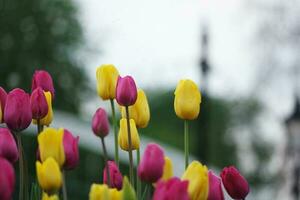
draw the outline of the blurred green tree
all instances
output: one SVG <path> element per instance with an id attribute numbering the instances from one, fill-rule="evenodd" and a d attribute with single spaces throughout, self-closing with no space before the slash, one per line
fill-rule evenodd
<path id="1" fill-rule="evenodd" d="M 8 91 L 15 87 L 23 88 L 29 92 L 31 87 L 31 79 L 35 70 L 40 69 L 45 69 L 52 75 L 57 95 L 54 102 L 54 108 L 76 113 L 78 113 L 83 91 L 87 91 L 87 77 L 85 71 L 79 66 L 81 66 L 77 51 L 82 44 L 83 40 L 82 30 L 77 15 L 77 9 L 74 1 L 66 0 L 25 0 L 21 1 L 17 0 L 0 0 L 0 86 L 4 87 Z"/>

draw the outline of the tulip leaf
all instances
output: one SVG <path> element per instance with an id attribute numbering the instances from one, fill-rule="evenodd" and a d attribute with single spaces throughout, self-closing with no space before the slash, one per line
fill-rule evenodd
<path id="1" fill-rule="evenodd" d="M 129 182 L 127 177 L 124 178 L 123 187 L 123 200 L 137 200 L 136 193 L 135 191 Z"/>

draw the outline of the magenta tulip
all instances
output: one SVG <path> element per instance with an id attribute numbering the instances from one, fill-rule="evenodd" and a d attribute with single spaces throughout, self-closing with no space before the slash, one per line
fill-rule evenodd
<path id="1" fill-rule="evenodd" d="M 7 94 L 5 90 L 1 87 L 0 88 L 0 101 L 2 113 L 3 115 L 4 111 L 4 110 L 6 102 Z M 2 120 L 0 117 L 0 123 L 3 123 L 4 121 L 4 116 L 2 116 Z"/>
<path id="2" fill-rule="evenodd" d="M 160 179 L 162 177 L 163 173 L 164 164 L 165 160 L 164 159 L 164 153 L 162 149 L 159 145 L 152 143 L 151 143 L 147 145 L 141 161 L 138 167 L 138 175 L 142 181 L 144 181 L 150 183 L 154 183 Z"/>
<path id="3" fill-rule="evenodd" d="M 105 110 L 101 108 L 99 108 L 95 113 L 92 120 L 92 129 L 95 135 L 100 137 L 104 137 L 108 135 L 109 131 L 109 124 L 108 117 Z"/>
<path id="4" fill-rule="evenodd" d="M 228 194 L 234 199 L 245 199 L 248 194 L 250 190 L 248 183 L 246 180 L 233 165 L 229 167 L 225 167 L 222 171 L 220 175 L 224 186 Z"/>
<path id="5" fill-rule="evenodd" d="M 136 102 L 137 98 L 137 88 L 134 79 L 130 76 L 126 76 L 123 78 L 119 76 L 117 81 L 116 92 L 116 99 L 119 105 L 125 106 L 129 106 L 134 104 Z"/>
<path id="6" fill-rule="evenodd" d="M 74 169 L 78 164 L 79 162 L 79 154 L 78 145 L 79 137 L 74 137 L 71 133 L 71 132 L 66 129 L 64 129 L 63 144 L 64 145 L 65 159 L 64 168 L 68 170 Z"/>
<path id="7" fill-rule="evenodd" d="M 217 176 L 211 171 L 210 170 L 208 174 L 209 178 L 209 190 L 208 199 L 206 200 L 224 200 L 224 195 L 222 190 L 221 179 Z"/>
<path id="8" fill-rule="evenodd" d="M 31 123 L 32 119 L 32 115 L 30 103 L 30 96 L 21 89 L 17 88 L 8 93 L 6 101 L 6 105 L 4 111 L 4 118 L 7 125 L 9 129 L 10 129 L 17 132 L 21 131 L 27 128 Z"/>
<path id="9" fill-rule="evenodd" d="M 19 155 L 17 146 L 14 138 L 12 134 L 9 129 L 5 128 L 0 128 L 0 157 L 6 158 L 8 160 L 12 163 L 15 163 L 18 159 Z"/>
<path id="10" fill-rule="evenodd" d="M 115 162 L 113 161 L 108 161 L 109 172 L 110 176 L 110 187 L 114 188 L 118 188 L 116 189 L 121 190 L 122 188 L 123 180 L 122 175 L 117 166 Z M 103 171 L 103 183 L 108 184 L 107 178 L 107 174 L 106 169 L 107 171 L 107 166 L 106 166 Z"/>
<path id="11" fill-rule="evenodd" d="M 15 174 L 14 169 L 12 165 L 9 161 L 4 158 L 0 157 L 0 197 L 1 200 L 11 200 L 14 189 L 15 183 Z"/>
<path id="12" fill-rule="evenodd" d="M 53 81 L 51 76 L 47 71 L 43 70 L 36 70 L 33 76 L 32 81 L 32 93 L 37 87 L 41 87 L 45 92 L 49 91 L 51 93 L 52 97 L 53 100 L 54 98 L 55 92 L 53 84 Z"/>
<path id="13" fill-rule="evenodd" d="M 46 98 L 44 92 L 41 87 L 38 87 L 32 92 L 30 100 L 32 113 L 32 118 L 35 119 L 41 119 L 45 117 L 47 115 L 48 111 L 48 106 Z"/>
<path id="14" fill-rule="evenodd" d="M 153 197 L 153 200 L 189 200 L 188 191 L 188 182 L 187 180 L 183 181 L 176 177 L 175 177 L 173 178 L 172 178 L 167 181 L 159 181 L 156 186 Z"/>

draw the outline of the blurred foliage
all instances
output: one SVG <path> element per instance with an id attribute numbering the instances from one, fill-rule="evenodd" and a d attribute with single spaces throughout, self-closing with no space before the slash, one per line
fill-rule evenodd
<path id="1" fill-rule="evenodd" d="M 87 77 L 84 70 L 80 67 L 80 63 L 76 56 L 77 51 L 83 41 L 81 27 L 77 17 L 77 9 L 73 1 L 67 0 L 21 0 L 0 0 L 0 85 L 8 91 L 15 87 L 20 87 L 29 92 L 31 88 L 31 79 L 35 70 L 40 69 L 45 69 L 51 74 L 54 80 L 54 84 L 57 95 L 54 102 L 54 108 L 76 113 L 79 111 L 82 94 L 87 88 Z"/>

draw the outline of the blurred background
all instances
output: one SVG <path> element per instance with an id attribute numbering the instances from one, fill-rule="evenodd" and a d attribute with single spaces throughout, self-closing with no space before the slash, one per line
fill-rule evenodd
<path id="1" fill-rule="evenodd" d="M 54 103 L 54 127 L 64 126 L 80 137 L 80 148 L 81 163 L 77 169 L 66 174 L 70 199 L 87 199 L 90 184 L 102 182 L 102 172 L 103 166 L 100 143 L 91 132 L 90 123 L 93 114 L 100 105 L 110 111 L 108 102 L 104 102 L 97 96 L 95 71 L 98 66 L 104 63 L 112 63 L 118 68 L 121 75 L 133 75 L 138 86 L 146 91 L 149 101 L 151 113 L 151 121 L 147 128 L 140 130 L 143 149 L 148 141 L 155 141 L 162 145 L 176 164 L 175 173 L 179 177 L 183 171 L 183 122 L 176 117 L 173 109 L 174 89 L 180 79 L 189 78 L 197 82 L 203 96 L 199 118 L 191 123 L 191 151 L 193 159 L 197 159 L 219 173 L 225 165 L 235 165 L 244 174 L 251 185 L 250 199 L 260 200 L 283 199 L 287 200 L 299 199 L 300 171 L 300 107 L 299 103 L 300 87 L 300 55 L 299 51 L 300 39 L 300 2 L 295 0 L 286 1 L 274 0 L 189 0 L 116 1 L 90 0 L 0 0 L 0 84 L 7 92 L 18 86 L 30 92 L 32 75 L 36 69 L 44 69 L 50 72 L 54 80 L 56 95 Z M 35 127 L 31 127 L 23 136 L 32 180 L 34 180 L 34 167 L 33 144 Z M 121 170 L 127 174 L 127 156 L 123 152 Z M 112 133 L 108 141 L 109 154 L 113 155 Z"/>

